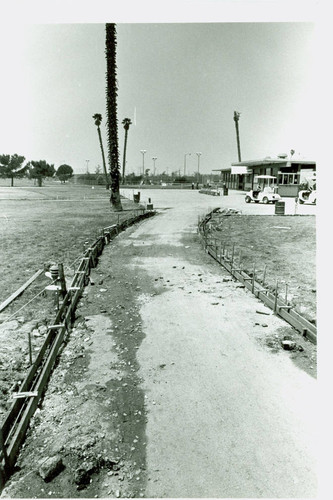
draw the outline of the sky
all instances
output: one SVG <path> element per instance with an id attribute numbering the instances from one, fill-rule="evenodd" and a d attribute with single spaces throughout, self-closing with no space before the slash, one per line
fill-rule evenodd
<path id="1" fill-rule="evenodd" d="M 302 156 L 315 160 L 317 156 L 316 123 L 317 88 L 316 75 L 317 45 L 316 24 L 310 21 L 243 21 L 242 15 L 226 22 L 226 16 L 217 16 L 208 22 L 193 22 L 190 16 L 180 16 L 180 22 L 143 22 L 139 16 L 137 22 L 117 22 L 118 135 L 121 166 L 123 158 L 124 130 L 121 122 L 126 117 L 132 120 L 128 135 L 126 173 L 141 173 L 144 166 L 153 170 L 153 157 L 157 157 L 155 164 L 156 172 L 184 172 L 186 155 L 186 174 L 198 171 L 198 157 L 195 153 L 200 152 L 200 173 L 211 173 L 213 169 L 225 168 L 238 160 L 235 126 L 233 118 L 234 111 L 240 112 L 239 128 L 242 160 L 262 158 L 288 152 L 292 149 Z M 105 90 L 106 84 L 105 37 L 105 23 L 93 16 L 84 21 L 69 22 L 65 19 L 51 23 L 47 18 L 21 22 L 19 31 L 14 29 L 14 19 L 3 25 L 0 34 L 0 62 L 2 71 L 0 105 L 5 121 L 1 126 L 0 153 L 24 155 L 27 160 L 45 160 L 57 167 L 63 163 L 71 165 L 76 173 L 94 172 L 102 162 L 96 127 L 92 115 L 100 112 L 103 117 L 101 128 L 104 146 L 107 151 Z M 146 150 L 144 158 L 140 150 Z"/>

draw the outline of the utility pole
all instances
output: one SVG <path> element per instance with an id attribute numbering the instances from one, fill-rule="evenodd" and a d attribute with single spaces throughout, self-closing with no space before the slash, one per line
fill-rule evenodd
<path id="1" fill-rule="evenodd" d="M 237 145 L 238 155 L 238 161 L 241 162 L 241 155 L 240 147 L 239 128 L 238 123 L 240 116 L 240 112 L 238 112 L 234 111 L 234 118 L 236 130 Z"/>

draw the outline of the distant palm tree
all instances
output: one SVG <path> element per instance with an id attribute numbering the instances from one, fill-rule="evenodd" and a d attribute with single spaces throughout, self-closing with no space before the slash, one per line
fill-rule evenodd
<path id="1" fill-rule="evenodd" d="M 107 100 L 107 110 L 108 140 L 109 164 L 111 176 L 111 190 L 110 201 L 114 209 L 118 211 L 122 211 L 119 188 L 120 180 L 119 151 L 118 143 L 117 112 L 117 92 L 116 69 L 116 29 L 115 24 L 107 23 L 106 26 L 106 44 L 107 82 L 106 94 Z"/>
<path id="2" fill-rule="evenodd" d="M 124 118 L 124 119 L 122 122 L 123 125 L 125 130 L 124 151 L 123 158 L 123 164 L 122 177 L 123 185 L 125 182 L 125 172 L 126 158 L 126 154 L 127 142 L 128 132 L 129 128 L 132 123 L 130 119 L 128 118 Z"/>
<path id="3" fill-rule="evenodd" d="M 104 151 L 101 134 L 100 127 L 100 125 L 102 121 L 102 115 L 97 113 L 95 114 L 91 117 L 95 120 L 95 124 L 97 127 L 99 141 L 101 149 L 103 164 L 103 168 L 105 176 L 106 186 L 107 190 L 109 186 L 109 182 L 106 167 L 105 156 Z"/>

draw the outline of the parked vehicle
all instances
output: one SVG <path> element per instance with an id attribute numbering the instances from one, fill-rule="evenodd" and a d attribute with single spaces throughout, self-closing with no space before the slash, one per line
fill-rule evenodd
<path id="1" fill-rule="evenodd" d="M 306 182 L 307 188 L 308 189 L 300 190 L 297 196 L 296 201 L 302 204 L 306 203 L 316 205 L 316 173 L 314 172 L 311 177 L 306 178 Z"/>
<path id="2" fill-rule="evenodd" d="M 303 190 L 299 191 L 298 195 L 297 200 L 300 204 L 302 204 L 306 203 L 316 205 L 316 190 L 310 189 L 306 190 Z"/>
<path id="3" fill-rule="evenodd" d="M 271 203 L 275 203 L 280 200 L 281 200 L 281 196 L 277 192 L 276 182 L 277 178 L 273 176 L 267 175 L 257 175 L 258 187 L 256 190 L 253 189 L 246 193 L 245 200 L 246 203 L 249 203 L 253 201 L 257 203 L 261 202 L 265 204 Z"/>

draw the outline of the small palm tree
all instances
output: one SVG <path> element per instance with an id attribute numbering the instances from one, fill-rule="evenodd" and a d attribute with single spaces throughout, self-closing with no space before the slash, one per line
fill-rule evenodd
<path id="1" fill-rule="evenodd" d="M 97 113 L 95 114 L 91 117 L 95 120 L 95 124 L 97 127 L 99 141 L 101 149 L 103 164 L 103 168 L 105 176 L 106 186 L 107 190 L 109 186 L 109 182 L 106 167 L 105 156 L 104 151 L 101 134 L 100 127 L 102 120 L 102 115 Z"/>
<path id="2" fill-rule="evenodd" d="M 107 119 L 109 164 L 111 176 L 111 190 L 110 201 L 113 208 L 117 211 L 121 211 L 122 208 L 119 189 L 120 179 L 119 153 L 118 140 L 117 106 L 117 91 L 116 68 L 116 28 L 114 23 L 106 23 L 106 56 L 107 70 L 106 74 L 107 82 L 106 94 L 107 102 Z"/>
<path id="3" fill-rule="evenodd" d="M 122 122 L 123 125 L 125 130 L 124 151 L 123 158 L 123 164 L 122 177 L 123 185 L 125 182 L 125 172 L 126 158 L 126 154 L 127 142 L 128 132 L 129 128 L 132 123 L 130 119 L 128 118 L 124 118 L 124 119 Z"/>

